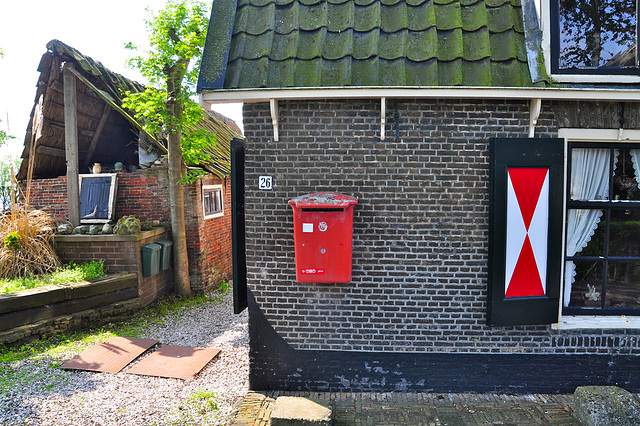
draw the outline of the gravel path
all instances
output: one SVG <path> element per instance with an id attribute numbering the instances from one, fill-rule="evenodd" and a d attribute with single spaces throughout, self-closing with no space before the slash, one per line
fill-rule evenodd
<path id="1" fill-rule="evenodd" d="M 161 345 L 173 345 L 220 348 L 222 352 L 192 380 L 158 378 L 126 374 L 128 367 L 118 374 L 66 371 L 53 366 L 80 353 L 80 349 L 51 358 L 22 360 L 10 366 L 19 372 L 19 378 L 12 377 L 16 382 L 10 390 L 0 394 L 0 425 L 179 425 L 183 424 L 214 425 L 227 425 L 248 389 L 248 345 L 247 312 L 237 315 L 233 315 L 232 294 L 226 293 L 221 302 L 206 302 L 194 307 L 182 308 L 177 315 L 166 317 L 149 325 L 140 337 L 157 339 Z M 209 402 L 214 400 L 219 409 L 211 409 Z M 216 397 L 205 399 L 213 393 Z"/>

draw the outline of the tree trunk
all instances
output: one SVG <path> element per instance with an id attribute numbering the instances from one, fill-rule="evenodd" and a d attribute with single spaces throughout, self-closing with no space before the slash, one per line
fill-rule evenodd
<path id="1" fill-rule="evenodd" d="M 182 176 L 183 166 L 181 144 L 181 128 L 175 124 L 181 122 L 183 105 L 179 97 L 181 88 L 179 84 L 175 85 L 174 76 L 170 75 L 167 79 L 167 91 L 168 95 L 167 106 L 174 121 L 169 125 L 168 146 L 168 164 L 171 224 L 173 243 L 174 265 L 174 281 L 176 293 L 183 298 L 191 295 L 186 237 L 184 190 L 183 186 L 180 182 Z"/>

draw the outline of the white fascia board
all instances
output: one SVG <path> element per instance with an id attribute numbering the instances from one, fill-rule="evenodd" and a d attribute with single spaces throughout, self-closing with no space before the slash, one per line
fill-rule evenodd
<path id="1" fill-rule="evenodd" d="M 454 87 L 347 87 L 268 89 L 244 89 L 203 91 L 200 95 L 200 102 L 202 106 L 216 103 L 235 102 L 268 102 L 272 99 L 283 100 L 340 99 L 379 99 L 383 97 L 398 99 L 407 98 L 430 99 L 484 99 L 529 100 L 533 99 L 550 100 L 558 100 L 625 101 L 640 102 L 640 89 L 610 89 L 602 88 L 598 89 L 576 88 L 507 88 L 485 87 Z"/>

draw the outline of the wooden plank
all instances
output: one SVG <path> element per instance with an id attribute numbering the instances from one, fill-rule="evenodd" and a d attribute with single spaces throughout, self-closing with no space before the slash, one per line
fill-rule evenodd
<path id="1" fill-rule="evenodd" d="M 36 153 L 38 154 L 42 154 L 56 157 L 65 158 L 66 156 L 66 150 L 61 149 L 42 145 L 38 145 L 36 149 Z M 82 151 L 79 151 L 79 155 L 81 155 L 86 152 Z"/>
<path id="2" fill-rule="evenodd" d="M 72 72 L 73 65 L 66 62 L 63 68 L 64 94 L 65 138 L 65 145 L 67 173 L 68 220 L 74 226 L 78 226 L 80 223 L 79 187 L 78 143 L 77 109 L 76 86 L 76 78 Z"/>
<path id="3" fill-rule="evenodd" d="M 90 162 L 97 145 L 99 139 L 106 123 L 111 109 L 109 104 L 105 103 L 101 117 L 92 139 L 83 163 L 82 168 L 85 171 Z"/>

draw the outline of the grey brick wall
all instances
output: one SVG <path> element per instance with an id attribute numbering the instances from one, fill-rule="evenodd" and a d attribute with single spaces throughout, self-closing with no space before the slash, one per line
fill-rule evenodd
<path id="1" fill-rule="evenodd" d="M 491 137 L 527 137 L 529 114 L 528 102 L 425 100 L 389 102 L 387 113 L 387 140 L 380 142 L 380 101 L 352 100 L 348 101 L 280 101 L 280 142 L 274 142 L 268 103 L 244 104 L 244 123 L 246 139 L 246 207 L 248 284 L 271 327 L 294 349 L 369 351 L 483 353 L 597 353 L 601 354 L 640 353 L 636 331 L 557 332 L 545 326 L 491 328 L 486 325 L 488 230 L 488 142 Z M 318 191 L 334 191 L 358 197 L 359 202 L 354 211 L 353 281 L 346 284 L 299 284 L 295 279 L 292 209 L 286 202 L 295 196 Z M 558 126 L 550 105 L 544 103 L 535 137 L 556 137 Z M 269 191 L 258 190 L 259 175 L 271 175 L 275 186 Z"/>

